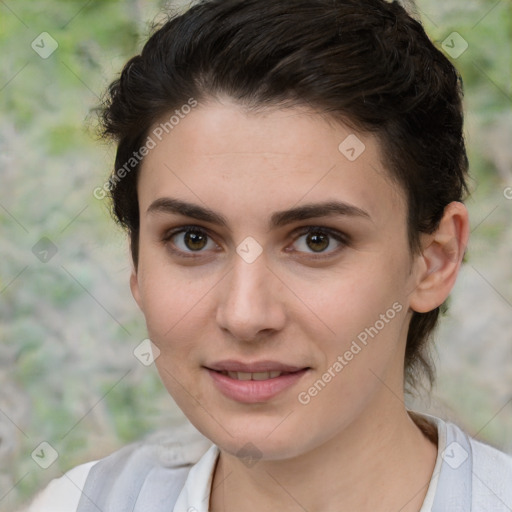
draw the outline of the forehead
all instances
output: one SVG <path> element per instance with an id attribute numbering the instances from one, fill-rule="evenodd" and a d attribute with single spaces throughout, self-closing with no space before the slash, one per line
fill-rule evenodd
<path id="1" fill-rule="evenodd" d="M 340 200 L 365 210 L 374 218 L 405 214 L 404 193 L 390 177 L 382 162 L 381 149 L 376 138 L 372 135 L 358 133 L 343 124 L 330 122 L 320 115 L 308 109 L 298 107 L 249 113 L 233 102 L 219 100 L 197 106 L 173 124 L 167 123 L 171 115 L 165 116 L 148 133 L 156 144 L 143 161 L 139 182 L 139 203 L 143 213 L 155 199 L 166 196 L 177 197 L 208 205 L 212 209 L 226 210 L 235 205 L 251 213 L 261 215 L 303 203 L 330 200 Z"/>

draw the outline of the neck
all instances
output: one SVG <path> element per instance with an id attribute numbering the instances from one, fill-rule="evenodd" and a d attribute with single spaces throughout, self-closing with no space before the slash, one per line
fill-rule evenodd
<path id="1" fill-rule="evenodd" d="M 388 389 L 389 401 L 381 400 L 382 408 L 371 407 L 340 434 L 314 449 L 293 458 L 281 460 L 261 460 L 249 468 L 238 458 L 221 450 L 213 480 L 210 507 L 211 512 L 234 512 L 239 510 L 265 512 L 278 509 L 286 511 L 333 512 L 346 512 L 356 510 L 360 512 L 399 510 L 403 512 L 418 512 L 425 497 L 437 457 L 437 446 L 424 435 L 408 414 L 403 404 Z"/>

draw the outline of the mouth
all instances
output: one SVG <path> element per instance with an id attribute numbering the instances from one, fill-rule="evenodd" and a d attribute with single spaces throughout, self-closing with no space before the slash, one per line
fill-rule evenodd
<path id="1" fill-rule="evenodd" d="M 204 367 L 210 375 L 216 389 L 226 397 L 237 402 L 250 404 L 267 402 L 281 393 L 294 387 L 311 368 L 307 367 L 292 366 L 272 361 L 262 361 L 254 363 L 243 363 L 231 360 L 221 362 Z"/>
<path id="2" fill-rule="evenodd" d="M 244 362 L 232 359 L 228 359 L 226 360 L 218 361 L 207 365 L 206 368 L 218 372 L 222 372 L 254 375 L 272 373 L 274 377 L 284 373 L 293 373 L 305 369 L 309 369 L 309 367 L 291 365 L 277 361 L 267 360 L 263 360 L 251 362 Z M 263 380 L 257 378 L 253 380 Z M 266 374 L 265 378 L 269 378 Z"/>
<path id="3" fill-rule="evenodd" d="M 222 375 L 228 376 L 233 379 L 243 381 L 250 381 L 248 380 L 260 381 L 277 378 L 283 375 L 286 375 L 297 372 L 270 371 L 264 372 L 256 372 L 252 373 L 248 372 L 244 372 L 224 371 L 226 370 L 218 372 Z"/>

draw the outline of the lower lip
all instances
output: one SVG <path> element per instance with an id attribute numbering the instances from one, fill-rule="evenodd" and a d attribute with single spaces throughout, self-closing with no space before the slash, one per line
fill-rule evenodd
<path id="1" fill-rule="evenodd" d="M 286 374 L 275 378 L 257 381 L 253 380 L 246 381 L 234 379 L 211 369 L 207 369 L 218 389 L 227 397 L 239 402 L 248 403 L 259 403 L 267 401 L 297 383 L 308 370 L 308 369 L 301 370 L 297 372 Z"/>

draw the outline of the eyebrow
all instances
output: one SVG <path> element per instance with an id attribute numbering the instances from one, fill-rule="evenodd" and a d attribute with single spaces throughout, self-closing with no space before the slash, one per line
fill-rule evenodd
<path id="1" fill-rule="evenodd" d="M 327 202 L 305 204 L 305 205 L 273 213 L 269 223 L 269 229 L 280 227 L 296 221 L 319 217 L 338 216 L 345 216 L 356 217 L 371 220 L 370 215 L 364 210 L 348 203 L 337 201 L 325 201 Z M 228 223 L 225 217 L 218 213 L 208 208 L 174 198 L 164 197 L 155 200 L 147 209 L 147 214 L 158 213 L 178 214 L 206 222 L 219 225 L 224 227 L 228 227 Z"/>

